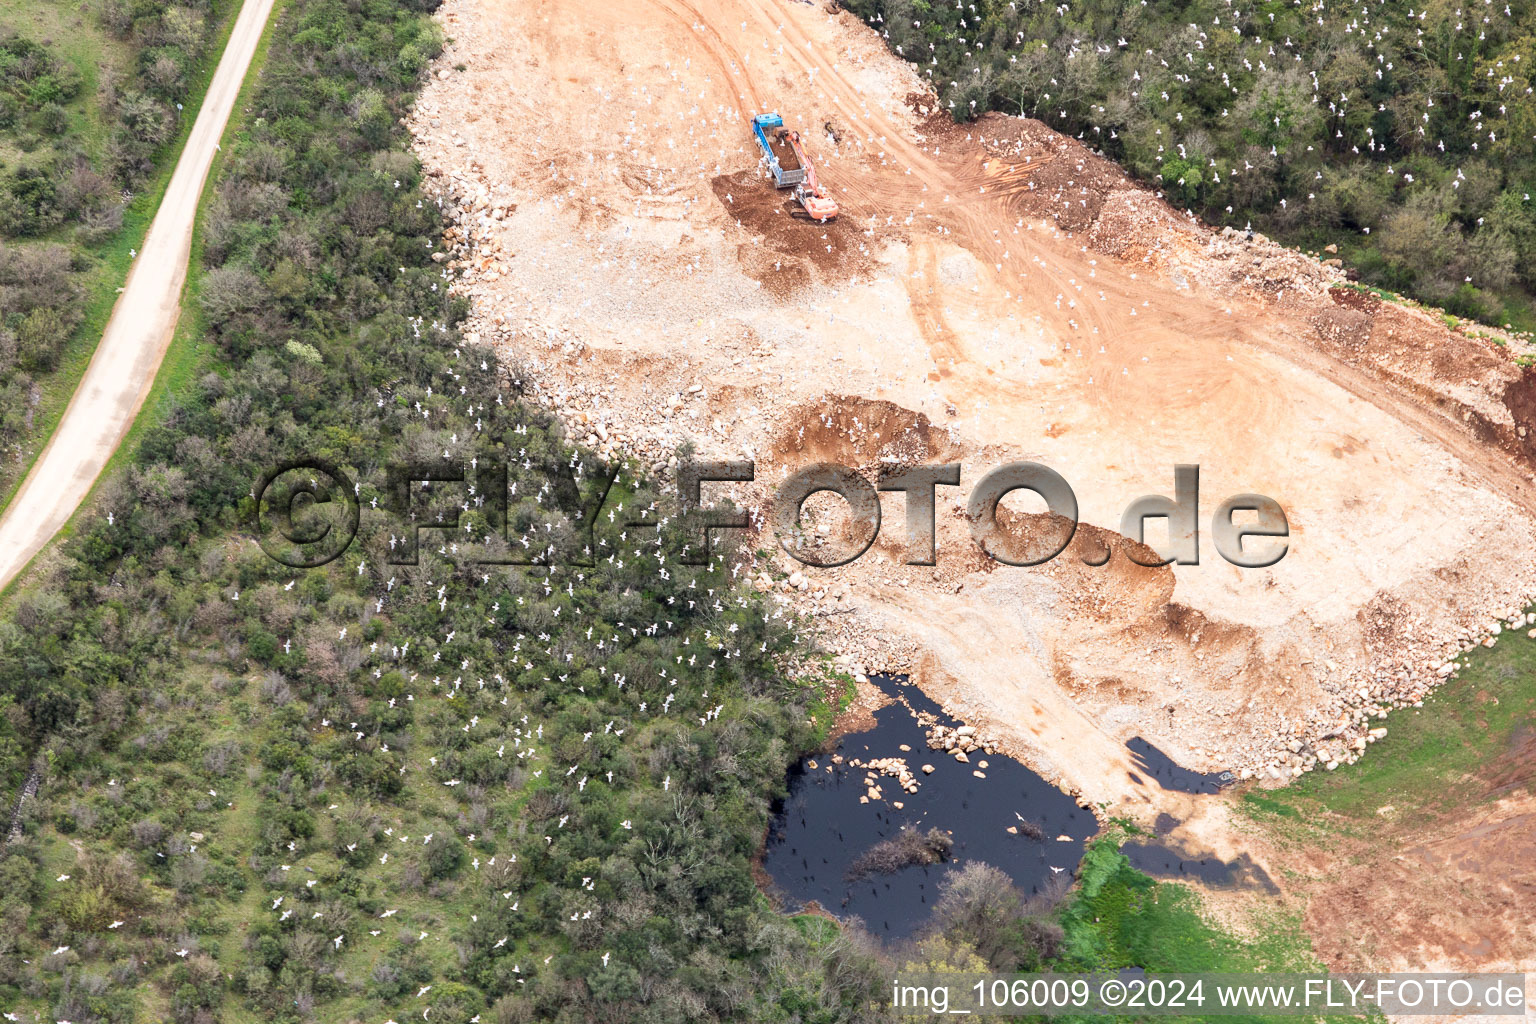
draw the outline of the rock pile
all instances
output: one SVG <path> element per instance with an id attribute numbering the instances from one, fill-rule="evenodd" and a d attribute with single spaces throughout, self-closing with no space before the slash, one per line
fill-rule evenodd
<path id="1" fill-rule="evenodd" d="M 1394 635 L 1395 653 L 1381 653 L 1373 667 L 1347 671 L 1330 660 L 1321 665 L 1328 702 L 1306 713 L 1304 720 L 1289 722 L 1258 737 L 1248 751 L 1238 751 L 1227 762 L 1240 779 L 1283 780 L 1321 767 L 1330 770 L 1358 761 L 1368 747 L 1388 734 L 1386 726 L 1372 724 L 1386 719 L 1390 711 L 1406 707 L 1421 707 L 1426 696 L 1465 666 L 1459 657 L 1480 647 L 1492 648 L 1504 634 L 1536 626 L 1536 615 L 1513 606 L 1502 609 L 1497 619 L 1455 628 L 1454 636 L 1446 641 L 1405 644 Z M 1415 631 L 1411 623 L 1404 631 L 1411 637 Z M 1536 629 L 1531 629 L 1526 639 L 1536 639 Z"/>
<path id="2" fill-rule="evenodd" d="M 906 794 L 915 794 L 919 788 L 919 783 L 904 759 L 895 757 L 885 757 L 865 761 L 850 759 L 849 766 L 866 768 L 865 784 L 868 792 L 859 802 L 863 803 L 883 800 L 883 789 L 878 780 L 883 776 L 894 778 L 898 787 Z M 901 805 L 897 804 L 899 810 Z"/>
<path id="3" fill-rule="evenodd" d="M 969 763 L 970 755 L 978 752 L 991 755 L 996 754 L 997 745 L 993 739 L 980 736 L 976 727 L 968 725 L 949 727 L 935 723 L 929 726 L 927 737 L 928 749 L 945 751 L 962 763 Z"/>
<path id="4" fill-rule="evenodd" d="M 1225 271 L 1229 279 L 1222 284 L 1233 284 L 1279 301 L 1289 295 L 1296 299 L 1320 297 L 1345 277 L 1336 260 L 1322 261 L 1275 243 L 1262 234 L 1235 229 L 1230 226 L 1208 233 L 1205 255 L 1214 262 L 1205 276 Z"/>

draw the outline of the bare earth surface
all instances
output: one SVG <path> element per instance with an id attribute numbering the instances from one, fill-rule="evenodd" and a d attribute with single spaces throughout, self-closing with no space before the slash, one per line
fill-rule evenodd
<path id="1" fill-rule="evenodd" d="M 0 589 L 6 586 L 69 520 L 126 434 L 146 396 L 176 327 L 197 207 L 212 160 L 273 5 L 273 0 L 245 0 L 170 182 L 95 353 L 57 429 L 0 520 Z"/>
<path id="2" fill-rule="evenodd" d="M 962 486 L 940 489 L 938 566 L 906 566 L 903 498 L 885 495 L 881 539 L 858 563 L 782 579 L 799 567 L 780 555 L 759 583 L 823 619 L 827 636 L 861 668 L 910 671 L 929 692 L 1074 794 L 1143 818 L 1166 812 L 1184 823 L 1177 837 L 1226 857 L 1237 854 L 1222 801 L 1167 791 L 1137 770 L 1125 741 L 1139 734 L 1191 769 L 1236 771 L 1268 783 L 1362 755 L 1383 711 L 1421 699 L 1448 660 L 1536 596 L 1535 386 L 1506 348 L 1348 288 L 1335 270 L 1259 239 L 1217 235 L 1183 217 L 1080 144 L 1031 121 L 992 116 L 962 128 L 937 111 L 920 77 L 852 15 L 792 0 L 448 1 L 439 16 L 453 42 L 409 122 L 436 190 L 455 215 L 446 261 L 476 305 L 475 332 L 521 366 L 526 382 L 589 442 L 664 467 L 679 442 L 691 437 L 705 456 L 755 458 L 758 482 L 731 491 L 762 513 L 782 476 L 818 459 L 847 463 L 872 476 L 882 460 L 962 462 Z M 1074 486 L 1084 525 L 1064 555 L 1042 568 L 1011 568 L 981 556 L 958 509 L 986 470 L 1020 458 L 1050 464 Z M 1122 509 L 1142 493 L 1172 493 L 1175 463 L 1201 464 L 1201 565 L 1151 568 L 1133 565 L 1118 531 Z M 747 119 L 770 110 L 800 130 L 843 216 L 826 226 L 801 219 L 761 171 Z M 1245 491 L 1276 497 L 1290 518 L 1291 551 L 1271 569 L 1238 570 L 1215 554 L 1208 519 L 1223 498 Z M 1401 869 L 1450 879 L 1466 867 L 1451 836 Z M 1424 962 L 1491 963 L 1502 956 L 1474 947 L 1431 953 L 1402 946 Z M 1493 851 L 1521 826 L 1475 834 L 1476 848 Z M 1041 509 L 1014 495 L 1004 503 L 1015 524 Z M 825 510 L 816 521 L 839 544 L 839 517 Z M 1340 964 L 1355 955 L 1342 944 L 1326 950 Z"/>

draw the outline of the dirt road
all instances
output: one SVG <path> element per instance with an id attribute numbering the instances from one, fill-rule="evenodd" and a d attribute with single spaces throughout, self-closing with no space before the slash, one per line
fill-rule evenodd
<path id="1" fill-rule="evenodd" d="M 273 0 L 245 0 L 168 187 L 94 355 L 60 423 L 0 521 L 0 589 L 8 585 L 73 515 L 133 422 L 151 386 L 177 322 L 197 208 L 211 163 L 273 5 Z"/>

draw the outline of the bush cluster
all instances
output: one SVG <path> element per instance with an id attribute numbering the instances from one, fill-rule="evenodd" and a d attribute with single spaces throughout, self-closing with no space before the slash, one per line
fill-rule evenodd
<path id="1" fill-rule="evenodd" d="M 1179 206 L 1193 209 L 1214 223 L 1261 228 L 1281 239 L 1318 248 L 1335 241 L 1366 280 L 1474 317 L 1525 319 L 1536 280 L 1536 102 L 1536 5 L 1527 0 L 1473 7 L 1446 4 L 1261 2 L 1234 5 L 1222 0 L 992 0 L 952 4 L 931 0 L 849 0 L 848 6 L 878 29 L 895 51 L 915 63 L 956 118 L 968 120 L 990 110 L 1037 118 L 1101 151 Z"/>
<path id="2" fill-rule="evenodd" d="M 434 260 L 443 226 L 398 124 L 440 37 L 423 4 L 402 0 L 291 0 L 286 6 L 205 223 L 194 289 L 207 362 L 195 384 L 175 397 L 43 579 L 22 593 L 0 629 L 0 746 L 6 778 L 18 786 L 40 755 L 50 762 L 37 816 L 0 866 L 35 865 L 62 833 L 111 864 L 127 856 L 149 896 L 138 910 L 102 887 L 66 885 L 57 916 L 31 919 L 13 940 L 26 955 L 0 993 L 80 1019 L 129 1020 L 135 1007 L 82 1006 L 78 977 L 140 972 L 176 1020 L 216 1019 L 237 1003 L 262 1020 L 403 1018 L 429 984 L 434 1020 L 860 1020 L 868 1008 L 872 963 L 845 941 L 818 948 L 766 907 L 750 870 L 791 759 L 816 739 L 808 708 L 824 694 L 790 675 L 795 628 L 783 612 L 736 583 L 725 561 L 685 566 L 673 533 L 579 520 L 597 472 L 541 412 L 520 403 L 512 374 L 458 336 L 467 306 Z M 346 555 L 320 570 L 290 570 L 260 550 L 251 531 L 251 485 L 269 467 L 296 456 L 326 459 L 357 480 L 363 528 Z M 388 513 L 387 465 L 442 462 L 547 468 L 501 510 L 445 486 L 425 496 L 418 518 L 458 517 L 454 533 L 423 532 L 416 566 L 391 563 L 403 519 Z M 651 511 L 662 495 L 625 467 L 604 508 Z M 535 566 L 476 566 L 448 550 L 505 534 L 490 549 L 532 553 Z M 52 970 L 44 953 L 70 945 Z"/>

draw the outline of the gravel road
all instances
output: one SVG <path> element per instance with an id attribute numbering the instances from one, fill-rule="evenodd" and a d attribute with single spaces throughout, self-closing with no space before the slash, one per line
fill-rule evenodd
<path id="1" fill-rule="evenodd" d="M 126 434 L 151 387 L 177 322 L 198 204 L 214 155 L 273 6 L 273 0 L 245 0 L 171 181 L 93 357 L 56 431 L 0 520 L 0 588 L 8 585 L 71 517 Z"/>

